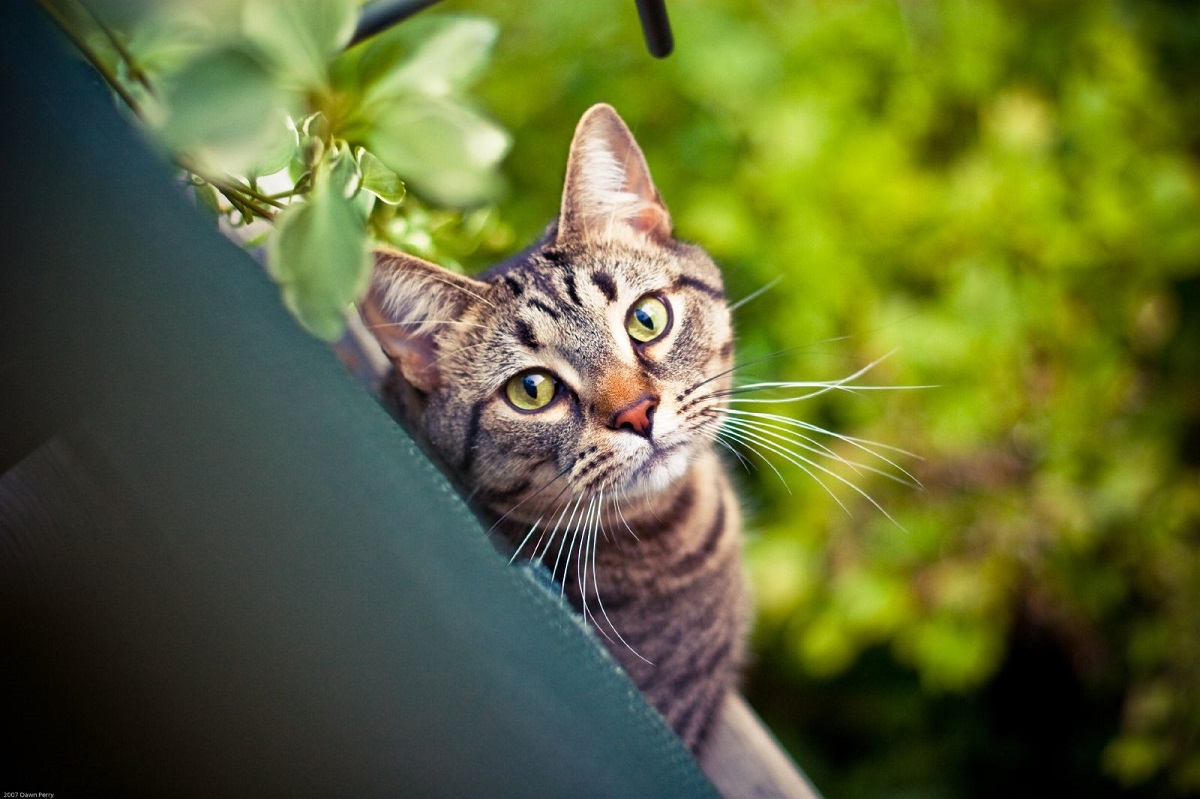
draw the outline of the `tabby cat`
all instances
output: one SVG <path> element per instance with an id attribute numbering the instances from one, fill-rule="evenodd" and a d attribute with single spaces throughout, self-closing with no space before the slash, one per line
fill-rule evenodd
<path id="1" fill-rule="evenodd" d="M 384 391 L 413 432 L 446 467 L 510 546 L 514 557 L 541 561 L 646 696 L 693 751 L 699 752 L 727 693 L 733 689 L 744 657 L 748 607 L 740 569 L 739 506 L 714 447 L 732 377 L 734 343 L 720 271 L 699 247 L 672 238 L 672 223 L 634 138 L 612 107 L 597 104 L 582 117 L 571 144 L 560 214 L 541 243 L 473 280 L 395 250 L 377 253 L 374 279 L 360 312 L 394 366 Z"/>

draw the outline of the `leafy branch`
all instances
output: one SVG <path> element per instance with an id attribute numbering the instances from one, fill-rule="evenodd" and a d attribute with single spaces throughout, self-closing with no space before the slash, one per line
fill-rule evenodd
<path id="1" fill-rule="evenodd" d="M 465 208 L 486 202 L 500 185 L 496 167 L 509 148 L 508 134 L 472 108 L 461 95 L 482 70 L 497 32 L 493 22 L 473 17 L 421 18 L 347 50 L 359 11 L 353 0 L 290 0 L 268 3 L 233 0 L 220 5 L 223 24 L 211 24 L 214 11 L 177 4 L 145 8 L 126 31 L 114 29 L 83 0 L 39 0 L 41 7 L 187 176 L 197 198 L 233 229 L 265 220 L 268 270 L 280 286 L 284 302 L 308 329 L 327 340 L 341 335 L 346 310 L 364 289 L 370 272 L 369 239 L 426 250 L 433 238 L 432 216 L 407 196 L 407 182 L 436 207 Z"/>

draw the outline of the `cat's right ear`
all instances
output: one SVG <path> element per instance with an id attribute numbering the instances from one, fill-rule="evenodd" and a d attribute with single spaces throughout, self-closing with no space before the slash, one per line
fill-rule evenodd
<path id="1" fill-rule="evenodd" d="M 558 239 L 607 238 L 628 231 L 661 242 L 669 240 L 672 234 L 671 217 L 653 182 L 644 156 L 628 127 L 612 107 L 601 103 L 590 108 L 581 118 L 571 144 L 558 227 Z"/>
<path id="2" fill-rule="evenodd" d="M 482 294 L 488 287 L 484 284 L 411 255 L 393 250 L 376 250 L 375 268 L 367 294 L 359 304 L 360 312 L 366 325 L 405 380 L 427 394 L 441 384 L 441 378 L 437 365 L 439 336 L 462 317 L 469 306 L 484 301 Z"/>

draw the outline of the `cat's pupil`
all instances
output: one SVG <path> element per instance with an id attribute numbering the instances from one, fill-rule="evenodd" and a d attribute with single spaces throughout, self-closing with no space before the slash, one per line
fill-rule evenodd
<path id="1" fill-rule="evenodd" d="M 538 386 L 542 379 L 539 375 L 526 375 L 523 380 L 523 387 L 527 395 L 532 399 L 536 400 L 538 396 Z"/>
<path id="2" fill-rule="evenodd" d="M 634 313 L 638 322 L 646 328 L 651 331 L 655 330 L 654 319 L 644 310 L 638 307 Z"/>

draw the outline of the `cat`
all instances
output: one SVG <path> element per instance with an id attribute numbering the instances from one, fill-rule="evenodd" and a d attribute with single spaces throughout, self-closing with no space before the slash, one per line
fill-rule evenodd
<path id="1" fill-rule="evenodd" d="M 559 215 L 539 244 L 473 279 L 398 251 L 377 250 L 375 273 L 359 312 L 394 367 L 384 385 L 385 397 L 423 446 L 440 461 L 507 546 L 512 557 L 540 561 L 643 693 L 693 752 L 699 754 L 727 693 L 735 691 L 744 660 L 750 611 L 741 566 L 739 504 L 715 447 L 731 386 L 735 340 L 720 270 L 702 248 L 673 238 L 671 217 L 651 179 L 645 158 L 625 123 L 610 106 L 600 104 L 584 113 L 571 142 Z"/>

